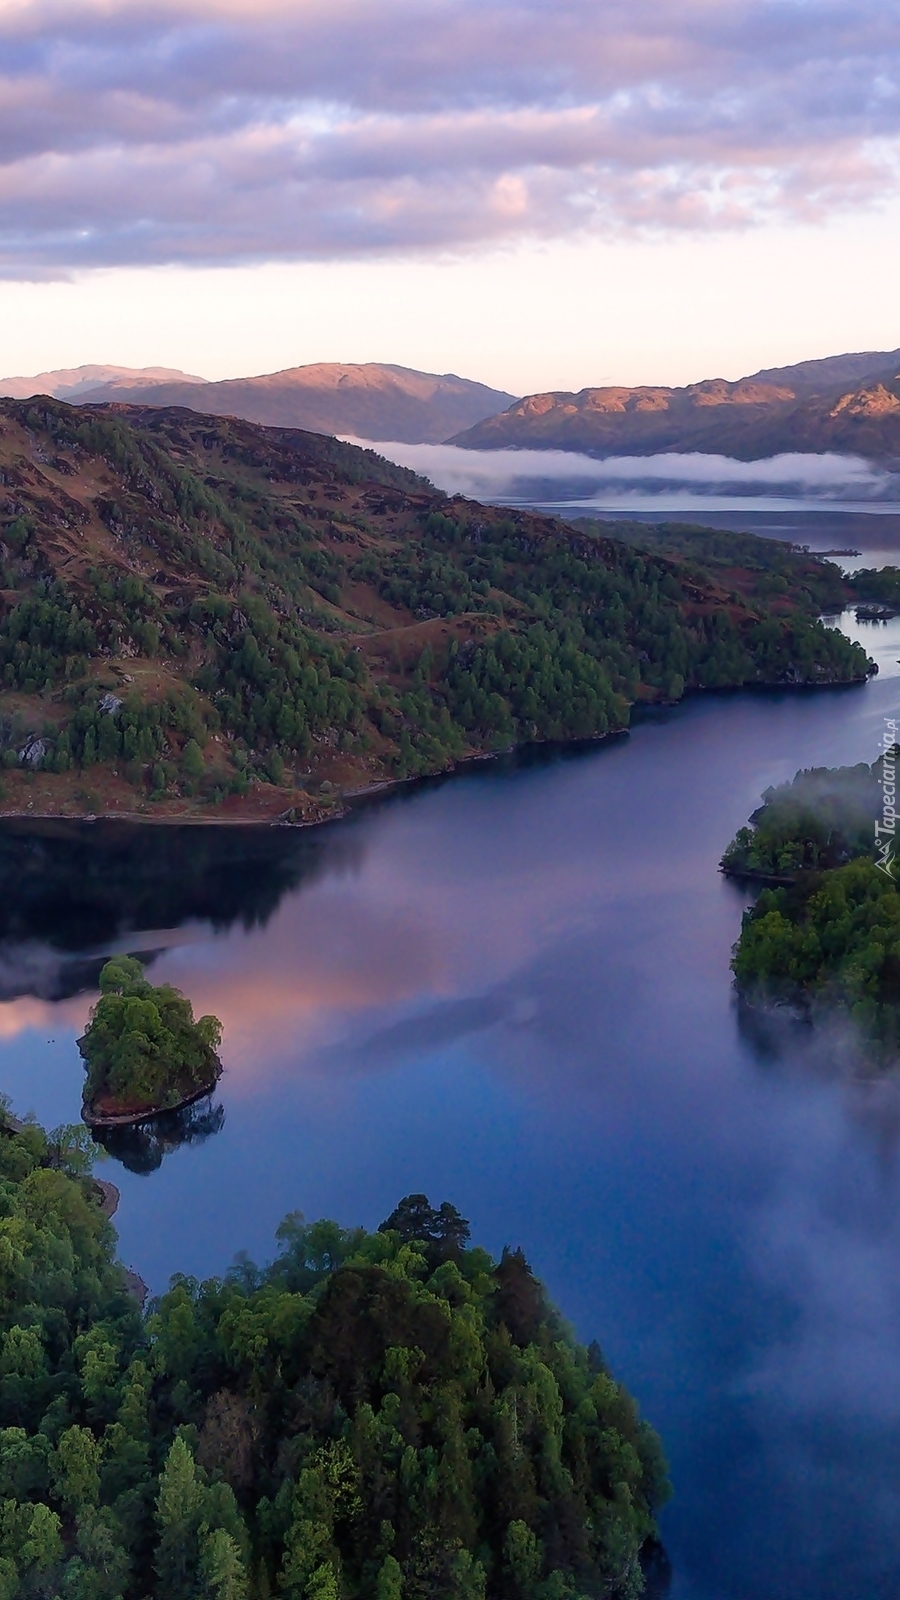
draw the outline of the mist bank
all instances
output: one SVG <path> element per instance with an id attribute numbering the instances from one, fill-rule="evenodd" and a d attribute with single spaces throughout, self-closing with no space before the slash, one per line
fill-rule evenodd
<path id="1" fill-rule="evenodd" d="M 509 504 L 595 506 L 623 510 L 723 509 L 751 505 L 759 509 L 798 508 L 896 512 L 900 509 L 900 474 L 875 467 L 860 457 L 828 453 L 783 453 L 755 463 L 699 452 L 596 458 L 558 449 L 471 450 L 448 444 L 410 444 L 392 441 L 378 444 L 378 451 L 395 464 L 413 468 L 445 492 Z"/>

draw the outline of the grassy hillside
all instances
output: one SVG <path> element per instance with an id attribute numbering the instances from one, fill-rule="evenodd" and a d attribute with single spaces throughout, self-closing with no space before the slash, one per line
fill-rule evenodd
<path id="1" fill-rule="evenodd" d="M 863 651 L 816 623 L 822 570 L 799 556 L 781 574 L 688 566 L 540 517 L 447 498 L 406 470 L 331 438 L 171 410 L 132 407 L 76 408 L 59 401 L 0 402 L 0 749 L 4 811 L 17 813 L 181 815 L 212 809 L 220 816 L 325 816 L 343 792 L 389 779 L 442 770 L 460 758 L 527 740 L 594 737 L 625 727 L 634 700 L 679 697 L 685 689 L 758 683 L 819 684 L 862 680 L 867 670 Z"/>

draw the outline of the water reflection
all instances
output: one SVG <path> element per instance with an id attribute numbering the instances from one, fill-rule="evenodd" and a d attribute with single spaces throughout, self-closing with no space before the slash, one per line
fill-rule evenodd
<path id="1" fill-rule="evenodd" d="M 327 855 L 329 873 L 352 869 L 357 864 L 361 838 L 347 833 L 326 840 L 326 830 L 208 826 L 142 825 L 117 822 L 85 823 L 49 820 L 36 823 L 5 819 L 0 828 L 0 1001 L 28 994 L 55 1001 L 95 987 L 100 968 L 111 949 L 122 947 L 151 956 L 156 948 L 172 942 L 171 932 L 198 921 L 219 932 L 236 925 L 246 930 L 265 927 L 286 893 L 317 876 Z"/>
<path id="2" fill-rule="evenodd" d="M 207 1097 L 181 1110 L 164 1113 L 143 1123 L 126 1127 L 94 1130 L 95 1140 L 126 1169 L 135 1174 L 146 1175 L 159 1169 L 165 1156 L 184 1146 L 200 1144 L 221 1131 L 225 1120 L 225 1106 L 212 1103 L 212 1097 Z"/>
<path id="3" fill-rule="evenodd" d="M 123 1253 L 157 1292 L 175 1268 L 202 1276 L 225 1268 L 238 1248 L 265 1260 L 277 1222 L 291 1208 L 375 1226 L 408 1191 L 448 1195 L 491 1249 L 521 1243 L 584 1338 L 595 1338 L 665 1437 L 678 1493 L 664 1523 L 677 1600 L 893 1600 L 900 1587 L 900 1435 L 894 1414 L 900 1387 L 900 1174 L 895 1146 L 900 1109 L 884 1084 L 867 1091 L 831 1069 L 813 1035 L 767 1050 L 739 1024 L 727 962 L 745 898 L 716 871 L 722 848 L 768 788 L 803 767 L 874 759 L 886 714 L 896 714 L 896 682 L 881 676 L 864 688 L 814 695 L 716 695 L 641 721 L 630 738 L 554 766 L 480 769 L 309 836 L 315 866 L 268 900 L 265 918 L 221 920 L 213 896 L 164 938 L 148 936 L 175 883 L 113 935 L 156 951 L 152 970 L 225 1019 L 224 1120 L 215 1136 L 173 1148 L 149 1179 L 122 1170 L 118 1225 Z M 81 1072 L 73 1042 L 89 993 L 54 1004 L 32 992 L 0 1008 L 0 1086 L 51 1124 L 77 1117 Z M 237 902 L 226 865 L 219 886 L 230 907 Z"/>

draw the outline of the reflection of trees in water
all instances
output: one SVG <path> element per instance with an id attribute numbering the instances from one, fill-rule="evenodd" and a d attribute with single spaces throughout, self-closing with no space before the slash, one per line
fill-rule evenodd
<path id="1" fill-rule="evenodd" d="M 174 929 L 189 921 L 201 921 L 221 930 L 238 923 L 249 929 L 267 923 L 285 894 L 326 873 L 354 869 L 364 853 L 362 831 L 351 822 L 314 829 L 241 826 L 179 826 L 109 822 L 92 824 L 61 821 L 33 823 L 15 819 L 0 824 L 0 999 L 26 994 L 57 1000 L 95 986 L 104 951 L 134 931 L 134 950 L 141 949 L 139 930 Z"/>
<path id="2" fill-rule="evenodd" d="M 808 1018 L 793 1007 L 752 1003 L 739 991 L 736 995 L 736 1011 L 738 1030 L 742 1039 L 749 1047 L 759 1064 L 773 1068 L 788 1061 L 795 1062 L 809 1055 L 812 1042 L 812 1026 Z"/>
<path id="3" fill-rule="evenodd" d="M 669 1558 L 662 1544 L 655 1540 L 648 1540 L 641 1551 L 641 1568 L 644 1579 L 644 1600 L 664 1600 L 669 1595 L 673 1578 L 673 1569 Z"/>
<path id="4" fill-rule="evenodd" d="M 221 1130 L 225 1119 L 224 1107 L 220 1104 L 212 1105 L 211 1096 L 181 1110 L 164 1113 L 146 1122 L 129 1127 L 93 1130 L 93 1137 L 115 1159 L 132 1172 L 145 1175 L 160 1168 L 165 1155 L 185 1145 L 201 1143 Z"/>

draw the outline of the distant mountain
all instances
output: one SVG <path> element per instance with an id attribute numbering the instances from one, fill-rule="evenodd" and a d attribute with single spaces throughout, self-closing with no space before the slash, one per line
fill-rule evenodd
<path id="1" fill-rule="evenodd" d="M 900 365 L 900 349 L 892 352 L 871 352 L 852 353 L 816 359 L 780 368 L 761 369 L 748 380 L 785 385 L 799 398 L 821 395 L 837 387 L 856 387 L 889 371 L 895 375 Z"/>
<path id="2" fill-rule="evenodd" d="M 83 365 L 73 369 L 56 369 L 29 376 L 0 378 L 0 396 L 21 399 L 29 398 L 37 394 L 47 394 L 59 399 L 72 401 L 103 385 L 105 398 L 121 398 L 121 390 L 139 385 L 148 386 L 173 381 L 189 385 L 203 384 L 206 380 L 186 374 L 178 369 L 159 367 L 132 368 L 108 365 Z"/>
<path id="3" fill-rule="evenodd" d="M 146 405 L 185 406 L 209 414 L 234 417 L 265 425 L 295 428 L 374 441 L 439 442 L 508 406 L 515 396 L 451 374 L 435 375 L 394 365 L 322 363 L 287 369 L 270 375 L 200 383 L 196 380 L 138 382 L 126 387 L 117 378 L 80 391 L 79 403 L 119 401 Z"/>
<path id="4" fill-rule="evenodd" d="M 472 449 L 533 448 L 578 451 L 599 457 L 697 450 L 751 461 L 790 451 L 854 453 L 875 461 L 900 458 L 900 350 L 846 355 L 766 370 L 734 382 L 714 378 L 680 388 L 659 386 L 587 388 L 575 393 L 557 391 L 526 396 L 503 412 L 451 437 L 450 443 Z"/>

